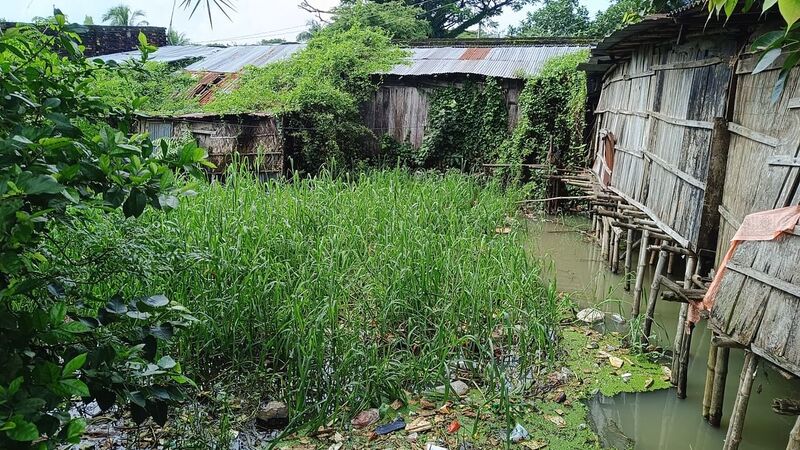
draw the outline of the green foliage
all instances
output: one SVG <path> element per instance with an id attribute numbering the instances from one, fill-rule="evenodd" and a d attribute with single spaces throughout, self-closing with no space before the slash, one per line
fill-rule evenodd
<path id="1" fill-rule="evenodd" d="M 167 44 L 173 46 L 180 46 L 192 44 L 190 40 L 185 34 L 178 31 L 174 29 L 169 29 L 167 35 Z"/>
<path id="2" fill-rule="evenodd" d="M 584 37 L 591 34 L 592 28 L 588 10 L 577 0 L 545 0 L 543 6 L 527 14 L 518 27 L 510 27 L 508 35 L 523 37 L 542 37 L 546 36 L 555 37 Z"/>
<path id="3" fill-rule="evenodd" d="M 128 136 L 130 112 L 135 105 L 116 108 L 87 93 L 87 86 L 96 72 L 107 69 L 83 57 L 76 32 L 82 26 L 67 24 L 57 9 L 53 21 L 34 27 L 11 28 L 0 35 L 0 165 L 0 448 L 55 448 L 60 442 L 76 443 L 86 426 L 82 419 L 69 417 L 67 406 L 74 398 L 96 399 L 104 410 L 117 403 L 130 406 L 139 421 L 151 416 L 161 424 L 166 418 L 167 405 L 180 396 L 179 385 L 188 381 L 177 364 L 159 353 L 159 341 L 167 340 L 186 323 L 185 310 L 161 295 L 99 298 L 83 294 L 76 279 L 62 275 L 67 268 L 89 267 L 107 256 L 84 247 L 74 258 L 66 258 L 48 244 L 66 227 L 74 222 L 70 211 L 99 212 L 122 211 L 125 216 L 140 216 L 148 205 L 161 209 L 174 208 L 184 189 L 172 170 L 197 173 L 205 152 L 191 145 L 178 149 L 156 146 L 143 135 Z M 146 55 L 152 48 L 140 34 L 141 51 Z M 102 125 L 110 118 L 119 128 Z"/>
<path id="4" fill-rule="evenodd" d="M 132 10 L 128 5 L 120 4 L 110 8 L 102 16 L 102 22 L 106 22 L 110 25 L 117 26 L 146 26 L 150 24 L 145 20 L 137 20 L 145 17 L 144 11 L 140 10 Z"/>
<path id="5" fill-rule="evenodd" d="M 583 149 L 582 141 L 585 123 L 586 85 L 585 72 L 577 70 L 577 65 L 588 57 L 587 50 L 549 59 L 538 75 L 528 79 L 519 99 L 520 116 L 518 124 L 512 135 L 499 149 L 498 162 L 512 165 L 511 169 L 498 171 L 499 175 L 514 181 L 521 181 L 522 171 L 520 164 L 548 164 L 547 155 L 552 147 L 553 158 L 563 163 L 567 167 L 578 167 L 582 165 Z"/>
<path id="6" fill-rule="evenodd" d="M 144 227 L 153 238 L 185 243 L 185 253 L 196 256 L 175 270 L 156 271 L 154 278 L 129 277 L 144 292 L 161 291 L 195 311 L 203 321 L 181 336 L 181 358 L 189 372 L 203 380 L 238 379 L 243 375 L 260 381 L 256 388 L 246 387 L 249 398 L 283 398 L 301 425 L 313 430 L 335 417 L 344 422 L 365 407 L 404 398 L 403 390 L 420 391 L 443 383 L 458 359 L 474 362 L 476 378 L 486 380 L 486 391 L 501 390 L 513 376 L 545 362 L 556 346 L 558 320 L 562 313 L 556 289 L 543 283 L 538 263 L 530 259 L 514 235 L 496 234 L 496 226 L 513 226 L 518 194 L 495 185 L 481 186 L 474 178 L 457 173 L 412 175 L 401 170 L 368 173 L 349 179 L 324 174 L 315 178 L 262 184 L 246 173 L 229 173 L 227 186 L 217 183 L 204 186 L 170 215 L 146 214 Z M 518 371 L 507 372 L 497 357 L 498 351 L 520 358 Z M 104 235 L 117 227 L 112 223 L 97 230 Z"/>
<path id="7" fill-rule="evenodd" d="M 489 78 L 483 84 L 467 83 L 462 86 L 435 89 L 431 91 L 430 106 L 424 141 L 415 158 L 417 165 L 428 168 L 458 168 L 469 170 L 493 159 L 493 150 L 498 148 L 508 134 L 508 114 L 503 89 L 497 80 Z"/>
<path id="8" fill-rule="evenodd" d="M 165 63 L 148 62 L 143 65 L 136 61 L 124 63 L 120 65 L 113 65 L 96 70 L 87 87 L 87 94 L 100 98 L 109 105 L 118 108 L 136 101 L 137 110 L 147 113 L 183 113 L 199 110 L 200 106 L 196 99 L 189 96 L 190 89 L 196 84 L 196 80 L 191 75 Z"/>
<path id="9" fill-rule="evenodd" d="M 606 10 L 598 12 L 591 25 L 591 34 L 600 38 L 607 36 L 626 25 L 632 23 L 637 22 L 649 11 L 650 3 L 646 0 L 615 0 Z"/>
<path id="10" fill-rule="evenodd" d="M 364 158 L 361 141 L 369 133 L 360 115 L 359 106 L 375 92 L 378 82 L 372 75 L 386 71 L 404 59 L 406 52 L 391 44 L 389 37 L 381 30 L 356 26 L 347 30 L 323 30 L 312 38 L 305 49 L 295 54 L 291 59 L 259 68 L 250 67 L 243 72 L 237 89 L 229 93 L 219 93 L 206 109 L 219 112 L 270 111 L 282 115 L 286 133 L 291 137 L 297 152 L 297 165 L 315 173 L 325 163 L 334 160 L 347 164 Z"/>
<path id="11" fill-rule="evenodd" d="M 397 40 L 423 39 L 428 37 L 431 32 L 429 23 L 424 20 L 417 18 L 424 14 L 424 10 L 417 6 L 408 6 L 399 0 L 382 3 L 377 3 L 365 0 L 357 0 L 351 3 L 340 6 L 334 9 L 332 22 L 328 27 L 332 30 L 347 30 L 354 27 L 367 28 L 374 28 L 384 30 L 390 38 Z"/>

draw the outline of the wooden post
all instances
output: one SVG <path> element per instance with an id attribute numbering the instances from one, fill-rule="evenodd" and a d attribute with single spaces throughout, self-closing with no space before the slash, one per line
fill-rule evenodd
<path id="1" fill-rule="evenodd" d="M 715 427 L 719 427 L 722 419 L 724 399 L 728 370 L 730 348 L 723 347 L 719 347 L 717 351 L 714 375 L 714 379 L 708 418 L 709 424 Z"/>
<path id="2" fill-rule="evenodd" d="M 789 436 L 789 440 L 786 449 L 789 450 L 800 450 L 800 416 L 798 416 L 794 426 L 791 431 Z"/>
<path id="3" fill-rule="evenodd" d="M 633 302 L 632 317 L 639 317 L 642 290 L 647 259 L 647 250 L 649 238 L 649 230 L 643 230 L 639 248 L 639 257 L 636 278 L 633 295 Z"/>
<path id="4" fill-rule="evenodd" d="M 643 330 L 642 343 L 649 343 L 649 337 L 651 332 L 657 300 L 660 290 L 660 280 L 663 273 L 669 256 L 667 251 L 663 249 L 659 251 L 659 256 L 650 290 Z M 666 244 L 665 240 L 662 245 Z"/>
<path id="5" fill-rule="evenodd" d="M 702 408 L 702 413 L 704 420 L 708 421 L 710 417 L 710 412 L 713 389 L 714 389 L 715 370 L 718 350 L 717 346 L 712 343 L 709 346 L 709 350 L 707 362 L 707 367 L 703 399 Z"/>
<path id="6" fill-rule="evenodd" d="M 759 361 L 759 357 L 750 351 L 745 349 L 745 357 L 738 390 L 724 444 L 723 450 L 737 450 L 742 438 L 742 432 L 749 400 Z"/>
<path id="7" fill-rule="evenodd" d="M 672 365 L 671 380 L 672 384 L 677 385 L 679 380 L 679 368 L 680 352 L 682 348 L 682 341 L 685 334 L 685 324 L 689 306 L 684 302 L 680 309 L 674 343 L 674 349 Z M 695 270 L 697 259 L 694 255 L 687 258 L 684 276 L 683 289 L 690 289 L 692 286 L 692 276 Z"/>
<path id="8" fill-rule="evenodd" d="M 612 273 L 616 274 L 619 273 L 619 258 L 620 260 L 619 249 L 620 239 L 622 230 L 620 229 L 614 230 L 612 227 L 613 240 L 613 246 L 611 254 L 612 254 L 612 262 L 611 267 Z"/>
<path id="9" fill-rule="evenodd" d="M 602 219 L 602 227 L 601 258 L 607 262 L 609 255 L 609 242 L 610 220 L 604 217 Z"/>
<path id="10" fill-rule="evenodd" d="M 670 253 L 669 255 L 667 267 L 667 272 L 668 276 L 673 274 L 673 270 L 675 255 L 674 253 Z"/>
<path id="11" fill-rule="evenodd" d="M 631 287 L 631 276 L 632 256 L 634 233 L 633 229 L 629 228 L 627 231 L 626 242 L 625 261 L 624 268 L 625 272 L 624 275 L 625 280 L 624 289 L 626 291 L 630 291 Z"/>
<path id="12" fill-rule="evenodd" d="M 695 324 L 689 323 L 683 335 L 679 357 L 679 371 L 677 387 L 677 397 L 680 399 L 686 399 L 686 391 L 688 379 L 688 366 L 692 335 Z"/>

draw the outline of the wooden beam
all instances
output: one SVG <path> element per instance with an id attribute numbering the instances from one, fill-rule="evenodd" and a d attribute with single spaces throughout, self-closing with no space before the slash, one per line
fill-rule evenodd
<path id="1" fill-rule="evenodd" d="M 720 64 L 723 63 L 730 63 L 729 59 L 718 57 L 714 57 L 706 59 L 692 61 L 669 63 L 670 64 L 653 65 L 652 68 L 654 71 L 665 70 L 684 69 L 697 68 Z"/>
<path id="2" fill-rule="evenodd" d="M 681 118 L 677 118 L 665 115 L 658 112 L 648 111 L 651 116 L 659 120 L 675 125 L 688 127 L 693 128 L 697 128 L 706 129 L 710 130 L 713 129 L 713 123 L 708 121 L 701 121 L 685 119 Z"/>
<path id="3" fill-rule="evenodd" d="M 696 250 L 693 244 L 659 219 L 652 210 L 641 203 L 635 200 L 623 192 L 613 186 L 609 186 L 609 189 L 623 198 L 629 203 L 635 206 L 640 210 L 648 215 L 658 226 L 661 229 L 667 234 L 676 242 L 682 246 L 691 250 Z"/>
<path id="4" fill-rule="evenodd" d="M 643 154 L 669 172 L 675 175 L 690 184 L 702 190 L 706 190 L 706 183 L 700 180 L 670 164 L 652 152 L 645 150 Z"/>
<path id="5" fill-rule="evenodd" d="M 775 288 L 787 293 L 796 297 L 800 297 L 800 286 L 795 285 L 768 274 L 755 270 L 749 267 L 742 266 L 732 261 L 729 261 L 726 266 L 729 269 L 739 273 Z"/>
<path id="6" fill-rule="evenodd" d="M 785 166 L 800 167 L 800 157 L 794 157 L 786 155 L 774 155 L 767 158 L 767 164 L 773 166 Z"/>
<path id="7" fill-rule="evenodd" d="M 741 225 L 741 220 L 738 220 L 722 203 L 719 207 L 719 211 L 723 219 L 733 228 L 738 230 Z"/>
<path id="8" fill-rule="evenodd" d="M 731 133 L 744 137 L 752 141 L 775 148 L 779 146 L 780 142 L 777 138 L 768 135 L 748 128 L 734 122 L 728 122 L 728 128 Z"/>

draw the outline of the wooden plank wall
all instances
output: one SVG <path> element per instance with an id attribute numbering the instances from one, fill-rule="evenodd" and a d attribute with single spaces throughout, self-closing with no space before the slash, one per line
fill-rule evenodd
<path id="1" fill-rule="evenodd" d="M 776 364 L 800 376 L 800 257 L 800 226 L 791 234 L 785 234 L 773 241 L 750 241 L 740 244 L 728 264 L 710 318 L 711 325 L 716 331 L 745 345 L 751 345 L 754 352 Z"/>
<path id="2" fill-rule="evenodd" d="M 420 148 L 424 139 L 430 105 L 430 96 L 433 90 L 445 87 L 458 86 L 461 82 L 438 81 L 431 77 L 425 77 L 422 79 L 392 80 L 385 82 L 381 85 L 371 101 L 362 107 L 362 113 L 366 124 L 377 137 L 387 134 L 400 142 L 407 142 L 415 148 Z M 505 96 L 505 100 L 509 116 L 509 129 L 513 129 L 519 119 L 518 102 L 519 96 L 524 86 L 524 80 L 501 80 Z"/>
<path id="3" fill-rule="evenodd" d="M 644 45 L 634 52 L 629 61 L 619 64 L 607 75 L 596 113 L 598 117 L 597 134 L 612 132 L 617 142 L 611 187 L 642 209 L 678 242 L 691 249 L 697 249 L 703 220 L 717 220 L 702 213 L 706 189 L 721 189 L 721 186 L 707 186 L 713 124 L 714 117 L 724 117 L 727 100 L 727 89 L 732 73 L 730 62 L 736 52 L 736 41 L 726 35 L 689 37 L 681 46 L 668 41 L 662 46 Z"/>
<path id="4" fill-rule="evenodd" d="M 794 69 L 787 80 L 784 92 L 777 103 L 771 101 L 772 88 L 780 72 L 778 64 L 766 71 L 756 74 L 751 74 L 758 57 L 750 55 L 741 60 L 736 68 L 737 86 L 733 118 L 729 125 L 731 134 L 725 187 L 720 211 L 722 219 L 720 225 L 718 260 L 725 254 L 730 242 L 744 217 L 749 213 L 800 204 L 800 147 L 800 70 Z"/>

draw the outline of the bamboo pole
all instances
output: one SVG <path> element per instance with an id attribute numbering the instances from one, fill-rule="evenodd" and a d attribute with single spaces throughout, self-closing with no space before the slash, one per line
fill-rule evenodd
<path id="1" fill-rule="evenodd" d="M 679 379 L 679 368 L 680 352 L 682 348 L 682 342 L 685 335 L 686 327 L 686 317 L 689 309 L 689 305 L 685 303 L 681 305 L 679 314 L 674 343 L 674 349 L 672 365 L 672 372 L 671 381 L 673 385 L 678 385 Z M 691 278 L 694 273 L 697 262 L 696 256 L 690 256 L 687 258 L 684 276 L 683 288 L 687 289 L 691 288 L 692 284 Z"/>
<path id="2" fill-rule="evenodd" d="M 639 249 L 639 258 L 637 268 L 637 272 L 633 295 L 633 302 L 632 317 L 639 317 L 642 290 L 644 279 L 646 263 L 648 242 L 649 238 L 649 231 L 645 229 L 642 233 L 641 242 Z"/>
<path id="3" fill-rule="evenodd" d="M 632 256 L 634 233 L 633 229 L 627 229 L 626 243 L 625 258 L 624 269 L 625 271 L 624 276 L 625 280 L 624 289 L 626 291 L 630 291 L 631 287 L 631 276 L 632 260 Z"/>
<path id="4" fill-rule="evenodd" d="M 642 343 L 649 343 L 649 339 L 652 327 L 657 300 L 660 290 L 660 285 L 661 277 L 665 269 L 669 253 L 663 249 L 659 251 L 659 256 L 650 290 L 647 306 L 646 314 L 643 329 Z"/>
<path id="5" fill-rule="evenodd" d="M 789 440 L 786 449 L 789 450 L 800 450 L 800 416 L 798 416 L 794 426 L 791 431 L 789 436 Z"/>
<path id="6" fill-rule="evenodd" d="M 619 248 L 621 236 L 621 229 L 612 230 L 613 238 L 613 247 L 611 252 L 612 256 L 611 271 L 615 274 L 619 273 L 619 258 L 620 260 Z"/>
<path id="7" fill-rule="evenodd" d="M 702 413 L 704 420 L 709 421 L 713 391 L 714 387 L 715 373 L 717 359 L 718 349 L 712 342 L 709 346 L 709 350 L 707 362 L 707 367 L 704 391 L 702 406 Z"/>
<path id="8" fill-rule="evenodd" d="M 679 373 L 676 396 L 680 399 L 685 399 L 687 395 L 686 392 L 688 380 L 688 367 L 692 335 L 695 325 L 692 323 L 688 323 L 682 339 L 680 352 L 679 365 Z"/>
<path id="9" fill-rule="evenodd" d="M 673 271 L 675 255 L 674 253 L 670 252 L 668 257 L 667 270 L 667 274 L 672 276 L 673 272 Z"/>
<path id="10" fill-rule="evenodd" d="M 741 442 L 742 436 L 742 432 L 750 396 L 759 361 L 759 357 L 750 351 L 746 350 L 744 363 L 742 371 L 738 390 L 724 444 L 723 450 L 737 450 Z"/>
<path id="11" fill-rule="evenodd" d="M 609 257 L 609 249 L 610 221 L 604 217 L 602 221 L 603 223 L 601 249 L 601 258 L 607 261 Z"/>
<path id="12" fill-rule="evenodd" d="M 717 359 L 715 364 L 713 390 L 712 390 L 708 421 L 711 426 L 719 427 L 721 423 L 726 385 L 727 379 L 730 348 L 719 347 L 717 350 Z"/>

